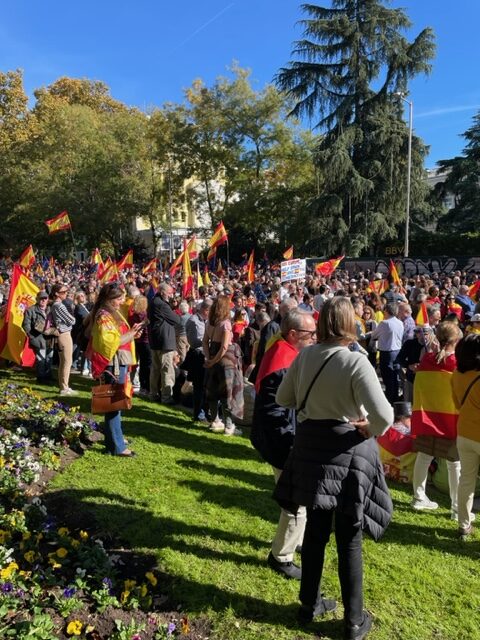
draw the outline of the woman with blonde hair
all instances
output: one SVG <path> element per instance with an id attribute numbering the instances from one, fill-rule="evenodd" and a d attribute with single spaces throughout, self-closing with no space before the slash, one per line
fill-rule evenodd
<path id="1" fill-rule="evenodd" d="M 93 377 L 100 380 L 105 384 L 116 382 L 123 383 L 126 379 L 129 365 L 135 364 L 135 349 L 134 340 L 139 337 L 143 327 L 143 323 L 136 323 L 130 328 L 126 319 L 121 315 L 120 310 L 125 301 L 125 293 L 118 285 L 109 283 L 103 286 L 100 292 L 90 315 L 88 330 L 90 337 L 87 353 L 91 360 Z M 120 411 L 105 413 L 105 446 L 107 453 L 118 456 L 131 457 L 135 455 L 133 451 L 127 449 L 122 430 L 121 415 Z"/>
<path id="2" fill-rule="evenodd" d="M 241 435 L 242 431 L 236 428 L 232 416 L 243 417 L 243 385 L 242 362 L 240 349 L 233 341 L 232 327 L 230 319 L 230 298 L 225 295 L 219 295 L 211 306 L 202 345 L 207 372 L 206 379 L 206 396 L 208 401 L 212 422 L 209 428 L 214 432 L 223 432 L 227 435 Z M 218 404 L 221 404 L 224 422 L 218 418 Z"/>
<path id="3" fill-rule="evenodd" d="M 393 411 L 384 394 L 374 370 L 363 353 L 350 351 L 349 347 L 356 339 L 354 307 L 347 298 L 338 296 L 324 302 L 317 327 L 317 344 L 304 349 L 291 364 L 276 394 L 276 401 L 279 405 L 297 410 L 297 425 L 294 443 L 275 490 L 275 497 L 283 508 L 296 513 L 300 504 L 307 507 L 307 519 L 301 555 L 302 561 L 299 620 L 308 624 L 314 617 L 336 609 L 336 600 L 325 599 L 319 590 L 323 568 L 325 550 L 335 517 L 335 535 L 338 554 L 338 571 L 344 608 L 345 638 L 359 640 L 367 635 L 372 623 L 371 615 L 363 608 L 363 580 L 362 537 L 364 528 L 377 540 L 391 521 L 392 505 L 385 481 L 376 443 L 372 436 L 382 434 L 393 422 Z"/>
<path id="4" fill-rule="evenodd" d="M 434 457 L 431 453 L 439 443 L 439 439 L 454 441 L 457 436 L 458 411 L 455 406 L 452 389 L 452 375 L 456 367 L 455 347 L 462 336 L 459 326 L 451 322 L 442 322 L 437 328 L 435 339 L 426 345 L 426 350 L 416 370 L 413 391 L 413 408 L 411 422 L 411 436 L 422 436 L 414 442 L 414 449 L 418 452 L 413 472 L 413 485 L 414 497 L 412 503 L 413 508 L 417 510 L 436 510 L 439 504 L 429 499 L 425 491 L 429 467 Z M 461 463 L 457 460 L 447 460 L 448 476 L 451 504 L 451 518 L 457 520 L 457 497 Z"/>

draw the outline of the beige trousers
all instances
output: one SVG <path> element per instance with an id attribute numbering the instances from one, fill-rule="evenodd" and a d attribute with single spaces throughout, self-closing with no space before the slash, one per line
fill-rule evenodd
<path id="1" fill-rule="evenodd" d="M 69 382 L 70 372 L 72 364 L 73 346 L 72 340 L 70 331 L 58 335 L 58 345 L 59 359 L 58 378 L 60 391 L 69 389 Z"/>
<path id="2" fill-rule="evenodd" d="M 280 562 L 292 562 L 294 557 L 295 549 L 302 544 L 306 522 L 306 508 L 300 505 L 296 515 L 287 511 L 282 509 L 274 538 L 272 542 L 271 552 L 275 559 Z M 282 472 L 282 471 L 272 466 L 276 484 Z"/>
<path id="3" fill-rule="evenodd" d="M 175 351 L 152 350 L 152 361 L 150 375 L 150 393 L 153 398 L 160 392 L 161 402 L 167 402 L 172 399 L 173 387 L 175 383 L 175 376 L 174 359 Z"/>

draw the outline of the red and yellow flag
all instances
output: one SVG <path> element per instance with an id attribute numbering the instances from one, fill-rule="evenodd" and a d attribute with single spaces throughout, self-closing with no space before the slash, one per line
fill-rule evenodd
<path id="1" fill-rule="evenodd" d="M 198 256 L 198 252 L 195 234 L 188 242 L 186 245 L 190 260 L 195 260 Z M 184 249 L 172 264 L 169 270 L 170 275 L 173 277 L 178 269 L 183 265 L 184 255 Z M 185 247 L 185 241 L 183 246 Z"/>
<path id="2" fill-rule="evenodd" d="M 293 245 L 291 246 L 283 252 L 283 258 L 286 260 L 292 260 L 293 258 L 294 249 Z"/>
<path id="3" fill-rule="evenodd" d="M 192 293 L 193 289 L 193 278 L 187 242 L 184 239 L 183 261 L 182 268 L 183 266 L 182 281 L 182 297 L 186 299 L 188 295 Z"/>
<path id="4" fill-rule="evenodd" d="M 204 286 L 204 282 L 200 271 L 200 266 L 198 262 L 197 264 L 197 287 L 202 287 Z"/>
<path id="5" fill-rule="evenodd" d="M 142 274 L 144 275 L 146 274 L 155 272 L 157 269 L 157 260 L 158 259 L 154 258 L 148 262 L 142 269 Z"/>
<path id="6" fill-rule="evenodd" d="M 424 326 L 429 324 L 427 308 L 427 306 L 423 301 L 421 304 L 415 320 L 417 326 Z"/>
<path id="7" fill-rule="evenodd" d="M 117 265 L 115 262 L 111 262 L 111 263 L 108 267 L 104 269 L 102 273 L 99 277 L 99 283 L 102 285 L 119 280 L 120 277 Z"/>
<path id="8" fill-rule="evenodd" d="M 120 271 L 124 269 L 133 267 L 133 249 L 131 249 L 127 251 L 127 252 L 116 264 L 118 270 Z"/>
<path id="9" fill-rule="evenodd" d="M 35 261 L 35 255 L 31 243 L 22 253 L 19 258 L 19 265 L 25 269 L 29 269 Z"/>
<path id="10" fill-rule="evenodd" d="M 208 243 L 209 251 L 207 256 L 207 260 L 212 259 L 216 254 L 216 249 L 220 246 L 228 241 L 228 235 L 223 223 L 223 221 L 220 221 L 215 230 L 211 238 Z"/>
<path id="11" fill-rule="evenodd" d="M 250 283 L 254 281 L 255 279 L 255 271 L 254 254 L 254 250 L 252 250 L 247 263 L 247 282 Z"/>
<path id="12" fill-rule="evenodd" d="M 0 357 L 4 358 L 25 366 L 33 366 L 35 362 L 35 355 L 28 345 L 27 337 L 22 327 L 25 310 L 35 303 L 39 288 L 23 273 L 21 268 L 15 264 L 13 270 L 10 291 L 4 317 L 0 319 Z"/>
<path id="13" fill-rule="evenodd" d="M 209 270 L 207 265 L 205 265 L 204 272 L 204 281 L 206 285 L 211 285 L 211 280 L 209 274 Z"/>
<path id="14" fill-rule="evenodd" d="M 67 211 L 64 211 L 59 214 L 53 218 L 45 221 L 46 226 L 47 224 L 49 234 L 55 233 L 64 230 L 71 229 L 71 225 Z"/>
<path id="15" fill-rule="evenodd" d="M 315 264 L 315 269 L 316 273 L 324 276 L 328 276 L 332 274 L 343 260 L 344 256 L 336 258 L 323 262 Z"/>
<path id="16" fill-rule="evenodd" d="M 479 292 L 480 288 L 480 279 L 479 279 L 469 287 L 468 291 L 468 295 L 472 300 L 476 301 L 477 297 L 477 293 Z"/>
<path id="17" fill-rule="evenodd" d="M 380 295 L 384 293 L 388 288 L 388 280 L 383 279 L 379 280 L 370 281 L 369 285 L 367 288 L 367 292 L 374 292 Z"/>
<path id="18" fill-rule="evenodd" d="M 100 252 L 98 248 L 95 248 L 90 258 L 90 263 L 92 264 L 96 264 L 98 265 L 103 264 L 103 260 L 102 260 Z"/>
<path id="19" fill-rule="evenodd" d="M 399 275 L 396 267 L 393 261 L 390 258 L 390 263 L 389 272 L 392 279 L 392 282 L 400 287 L 402 287 L 402 282 Z"/>

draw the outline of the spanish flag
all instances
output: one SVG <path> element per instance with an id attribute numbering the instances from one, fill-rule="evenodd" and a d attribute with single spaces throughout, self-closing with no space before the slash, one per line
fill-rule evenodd
<path id="1" fill-rule="evenodd" d="M 198 262 L 197 264 L 197 287 L 203 287 L 204 285 L 203 279 L 200 270 L 200 266 Z"/>
<path id="2" fill-rule="evenodd" d="M 91 255 L 90 262 L 92 264 L 97 264 L 95 265 L 103 264 L 103 260 L 102 260 L 100 252 L 98 248 L 95 248 Z"/>
<path id="3" fill-rule="evenodd" d="M 195 260 L 198 256 L 198 252 L 195 234 L 188 242 L 186 246 L 190 261 L 191 260 Z M 183 265 L 184 255 L 184 249 L 172 264 L 169 270 L 170 275 L 174 276 L 177 270 Z"/>
<path id="4" fill-rule="evenodd" d="M 35 362 L 35 355 L 28 345 L 27 337 L 22 327 L 25 310 L 35 303 L 39 288 L 24 274 L 19 266 L 14 263 L 10 291 L 4 317 L 0 319 L 0 357 L 10 360 L 24 366 L 31 367 Z"/>
<path id="5" fill-rule="evenodd" d="M 184 240 L 183 262 L 182 285 L 182 297 L 186 299 L 193 290 L 193 277 L 191 267 L 190 259 L 186 240 Z"/>
<path id="6" fill-rule="evenodd" d="M 414 386 L 413 408 L 411 422 L 413 436 L 423 435 L 441 437 L 449 439 L 455 439 L 457 435 L 457 428 L 458 412 L 455 406 L 451 384 L 453 371 L 456 367 L 456 361 L 453 355 L 446 358 L 441 364 L 436 361 L 437 354 L 427 352 L 423 357 L 416 371 Z"/>
<path id="7" fill-rule="evenodd" d="M 417 326 L 422 326 L 427 325 L 429 324 L 428 317 L 427 307 L 425 303 L 423 301 L 421 304 L 415 320 Z"/>
<path id="8" fill-rule="evenodd" d="M 142 274 L 144 275 L 149 273 L 154 272 L 157 270 L 157 260 L 158 259 L 154 258 L 148 262 L 142 269 Z"/>
<path id="9" fill-rule="evenodd" d="M 480 279 L 473 284 L 469 287 L 467 295 L 474 301 L 478 300 L 477 299 L 477 295 L 480 289 Z"/>
<path id="10" fill-rule="evenodd" d="M 315 269 L 316 273 L 320 275 L 327 276 L 331 275 L 336 269 L 344 258 L 343 256 L 337 258 L 331 259 L 325 262 L 318 263 L 315 265 Z"/>
<path id="11" fill-rule="evenodd" d="M 390 258 L 390 267 L 389 272 L 392 279 L 392 282 L 400 287 L 402 287 L 402 282 L 399 275 L 396 267 L 392 260 Z"/>
<path id="12" fill-rule="evenodd" d="M 19 258 L 19 265 L 25 269 L 29 269 L 35 261 L 35 255 L 31 243 L 22 253 Z"/>
<path id="13" fill-rule="evenodd" d="M 207 265 L 205 265 L 204 272 L 204 281 L 206 285 L 211 285 L 211 280 L 209 274 L 209 270 Z"/>
<path id="14" fill-rule="evenodd" d="M 254 251 L 253 249 L 249 257 L 247 265 L 247 282 L 250 283 L 254 281 L 255 279 L 255 270 L 254 255 Z"/>
<path id="15" fill-rule="evenodd" d="M 293 251 L 294 249 L 293 244 L 290 248 L 286 249 L 284 253 L 283 254 L 283 258 L 286 260 L 292 260 L 293 258 Z"/>
<path id="16" fill-rule="evenodd" d="M 49 234 L 55 233 L 64 230 L 71 229 L 71 225 L 67 211 L 64 211 L 59 214 L 53 218 L 45 221 L 46 226 L 47 224 Z"/>
<path id="17" fill-rule="evenodd" d="M 380 295 L 385 292 L 388 288 L 388 281 L 384 279 L 380 279 L 382 280 L 378 280 L 370 281 L 369 285 L 367 288 L 367 292 L 374 292 Z"/>
<path id="18" fill-rule="evenodd" d="M 207 256 L 207 260 L 209 260 L 216 255 L 217 248 L 223 244 L 228 242 L 228 235 L 223 223 L 223 221 L 220 221 L 215 230 L 211 238 L 208 243 L 209 251 Z"/>
<path id="19" fill-rule="evenodd" d="M 126 268 L 130 268 L 133 267 L 133 249 L 131 249 L 127 251 L 127 252 L 117 263 L 116 265 L 118 270 L 120 271 Z"/>
<path id="20" fill-rule="evenodd" d="M 116 263 L 112 262 L 108 267 L 104 269 L 102 273 L 99 277 L 99 282 L 102 286 L 105 284 L 119 280 L 120 277 L 117 265 Z"/>

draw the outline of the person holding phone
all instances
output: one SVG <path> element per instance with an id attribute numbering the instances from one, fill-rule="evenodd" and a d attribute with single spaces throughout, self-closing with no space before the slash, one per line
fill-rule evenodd
<path id="1" fill-rule="evenodd" d="M 125 382 L 129 366 L 135 364 L 135 347 L 134 340 L 139 337 L 143 328 L 143 323 L 135 323 L 131 328 L 126 319 L 120 314 L 120 309 L 125 300 L 125 292 L 115 283 L 109 283 L 102 287 L 90 315 L 87 330 L 90 335 L 90 339 L 87 353 L 91 360 L 92 366 L 92 374 L 95 379 L 101 379 L 103 383 Z M 106 453 L 123 457 L 131 457 L 136 454 L 126 447 L 122 429 L 121 410 L 105 414 L 104 432 Z"/>

